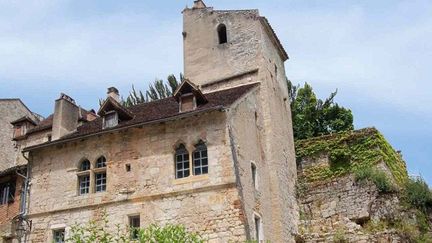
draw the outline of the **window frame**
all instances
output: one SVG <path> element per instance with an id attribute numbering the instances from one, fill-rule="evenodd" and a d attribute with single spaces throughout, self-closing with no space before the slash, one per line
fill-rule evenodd
<path id="1" fill-rule="evenodd" d="M 80 175 L 78 175 L 78 184 L 79 182 L 78 189 L 78 195 L 85 195 L 90 193 L 91 183 L 91 177 L 89 172 L 88 174 Z M 82 183 L 85 181 L 81 180 L 85 178 L 87 178 L 86 184 L 83 188 Z M 84 193 L 83 190 L 86 190 Z"/>
<path id="2" fill-rule="evenodd" d="M 190 170 L 191 170 L 190 162 L 191 162 L 190 158 L 190 154 L 185 145 L 181 144 L 176 148 L 174 156 L 175 166 L 175 178 L 178 179 L 186 178 L 191 176 Z M 178 176 L 180 172 L 182 176 Z M 181 156 L 181 158 L 179 161 L 179 156 Z M 179 165 L 181 165 L 181 168 L 179 168 Z M 188 166 L 187 167 L 187 168 L 184 167 Z"/>
<path id="3" fill-rule="evenodd" d="M 117 126 L 119 123 L 119 119 L 118 114 L 117 112 L 113 110 L 106 113 L 105 114 L 103 117 L 103 129 L 110 128 Z"/>
<path id="4" fill-rule="evenodd" d="M 15 200 L 16 186 L 16 182 L 15 182 L 11 180 L 3 183 L 0 183 L 0 205 L 7 205 L 13 203 Z"/>
<path id="5" fill-rule="evenodd" d="M 94 186 L 95 190 L 95 193 L 99 193 L 106 192 L 107 184 L 107 175 L 106 171 L 101 171 L 103 172 L 95 172 L 94 180 L 95 180 Z M 100 175 L 104 175 L 104 177 L 100 178 L 97 177 Z M 100 188 L 102 189 L 97 189 Z M 99 183 L 101 184 L 98 184 Z"/>
<path id="6" fill-rule="evenodd" d="M 129 225 L 130 231 L 130 239 L 133 240 L 137 240 L 139 237 L 139 228 L 141 227 L 141 223 L 140 216 L 139 214 L 137 215 L 132 215 L 128 216 Z M 138 226 L 133 225 L 137 222 L 138 222 Z M 139 221 L 134 221 L 137 220 Z"/>
<path id="7" fill-rule="evenodd" d="M 53 229 L 52 232 L 52 242 L 55 243 L 65 243 L 66 241 L 65 242 L 66 236 L 65 238 L 66 233 L 65 228 L 62 228 L 58 229 Z M 57 233 L 61 233 L 62 235 L 60 236 L 61 238 L 59 242 L 57 238 Z"/>
<path id="8" fill-rule="evenodd" d="M 209 173 L 208 152 L 207 146 L 201 139 L 195 146 L 196 149 L 193 151 L 192 156 L 192 172 L 194 176 L 200 175 L 204 175 Z M 196 173 L 197 169 L 199 169 L 200 173 Z M 197 162 L 199 162 L 199 165 L 197 165 Z M 197 158 L 197 154 L 199 155 Z M 206 172 L 203 171 L 206 170 Z"/>

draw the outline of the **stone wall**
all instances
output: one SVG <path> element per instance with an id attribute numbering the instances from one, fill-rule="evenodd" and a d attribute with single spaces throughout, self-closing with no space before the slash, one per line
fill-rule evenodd
<path id="1" fill-rule="evenodd" d="M 225 113 L 217 111 L 183 119 L 114 133 L 41 149 L 32 153 L 32 168 L 29 217 L 34 221 L 34 229 L 31 236 L 33 240 L 50 239 L 51 229 L 63 225 L 68 228 L 77 221 L 82 222 L 93 218 L 95 210 L 101 208 L 106 209 L 112 224 L 125 224 L 129 214 L 141 214 L 142 227 L 152 222 L 165 223 L 183 223 L 191 230 L 198 231 L 216 242 L 224 242 L 228 240 L 243 240 L 245 236 L 244 219 L 239 201 L 239 196 L 235 184 L 236 180 L 225 122 Z M 174 151 L 177 144 L 184 143 L 189 151 L 193 151 L 195 144 L 201 139 L 207 143 L 209 158 L 209 174 L 179 179 L 175 179 L 174 166 Z M 94 193 L 78 196 L 77 173 L 79 164 L 85 157 L 93 163 L 101 154 L 107 158 L 107 192 Z M 126 171 L 126 164 L 130 165 L 131 171 Z"/>
<path id="2" fill-rule="evenodd" d="M 19 99 L 0 99 L 0 114 L 2 114 L 0 117 L 0 172 L 15 165 L 15 159 L 19 151 L 15 146 L 15 142 L 13 140 L 13 127 L 10 123 L 24 116 L 34 117 L 33 115 L 24 105 Z"/>

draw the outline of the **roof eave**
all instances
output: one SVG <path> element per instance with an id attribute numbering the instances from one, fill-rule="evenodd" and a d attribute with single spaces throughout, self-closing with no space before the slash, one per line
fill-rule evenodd
<path id="1" fill-rule="evenodd" d="M 30 152 L 38 149 L 73 141 L 77 140 L 91 137 L 107 133 L 113 132 L 146 125 L 150 125 L 162 122 L 172 121 L 192 116 L 197 114 L 214 111 L 218 110 L 222 111 L 226 108 L 221 105 L 201 110 L 184 113 L 180 113 L 174 116 L 169 117 L 160 119 L 133 124 L 126 126 L 116 127 L 109 129 L 102 130 L 97 132 L 81 136 L 71 138 L 61 139 L 42 144 L 37 145 L 28 147 L 23 149 L 23 152 Z"/>

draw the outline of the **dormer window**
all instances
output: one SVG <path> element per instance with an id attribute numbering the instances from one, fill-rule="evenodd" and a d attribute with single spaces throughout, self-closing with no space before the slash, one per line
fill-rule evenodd
<path id="1" fill-rule="evenodd" d="M 188 94 L 185 94 L 181 96 L 180 103 L 180 112 L 190 111 L 196 109 L 196 99 L 192 92 Z"/>
<path id="2" fill-rule="evenodd" d="M 26 128 L 25 125 L 16 125 L 14 128 L 14 138 L 19 137 L 24 135 L 25 133 Z"/>
<path id="3" fill-rule="evenodd" d="M 10 123 L 12 124 L 14 129 L 13 132 L 13 137 L 14 139 L 18 139 L 21 137 L 25 136 L 28 129 L 30 129 L 37 125 L 37 123 L 30 118 L 26 116 L 12 122 Z"/>
<path id="4" fill-rule="evenodd" d="M 179 104 L 179 112 L 186 112 L 194 110 L 201 106 L 206 104 L 208 102 L 204 94 L 200 91 L 198 87 L 197 87 L 187 79 L 183 79 L 185 80 L 179 85 L 177 89 L 174 93 L 173 95 Z"/>
<path id="5" fill-rule="evenodd" d="M 112 87 L 108 89 L 108 96 L 101 106 L 98 112 L 98 115 L 103 118 L 102 128 L 104 129 L 111 128 L 117 126 L 121 122 L 127 121 L 133 119 L 134 115 L 125 107 L 119 102 L 118 94 L 118 90 Z"/>
<path id="6" fill-rule="evenodd" d="M 111 112 L 107 112 L 104 117 L 104 128 L 109 128 L 117 126 L 119 121 L 118 117 L 118 113 L 114 111 L 109 111 Z"/>

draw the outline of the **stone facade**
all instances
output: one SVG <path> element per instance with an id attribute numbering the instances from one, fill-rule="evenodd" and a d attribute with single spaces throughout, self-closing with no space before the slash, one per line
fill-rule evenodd
<path id="1" fill-rule="evenodd" d="M 140 215 L 140 225 L 176 223 L 185 225 L 188 229 L 200 233 L 211 242 L 240 242 L 253 239 L 268 240 L 272 242 L 293 242 L 297 233 L 298 209 L 295 193 L 296 169 L 289 101 L 287 91 L 284 64 L 288 57 L 267 20 L 259 14 L 258 10 L 218 11 L 209 8 L 201 1 L 195 1 L 195 7 L 183 10 L 184 22 L 184 67 L 185 77 L 194 90 L 188 104 L 181 91 L 174 94 L 180 105 L 175 112 L 194 114 L 175 117 L 169 120 L 103 132 L 110 115 L 123 122 L 137 117 L 137 108 L 129 110 L 121 106 L 111 93 L 99 112 L 100 118 L 82 119 L 82 111 L 71 98 L 63 94 L 56 102 L 54 114 L 44 121 L 28 136 L 17 143 L 17 148 L 25 150 L 29 158 L 30 178 L 28 217 L 32 222 L 32 230 L 29 236 L 30 242 L 52 242 L 54 230 L 64 229 L 67 237 L 73 225 L 99 219 L 104 211 L 113 231 L 117 223 L 125 227 L 129 224 L 129 216 Z M 208 156 L 208 173 L 176 179 L 175 150 L 181 143 L 191 153 L 199 141 L 205 142 Z M 205 104 L 207 95 L 246 86 L 253 87 L 230 103 L 217 109 L 210 109 L 194 113 L 197 106 Z M 97 174 L 102 171 L 106 173 L 106 191 L 98 192 L 95 185 Z M 82 195 L 79 190 L 79 178 L 89 174 L 89 192 Z M 225 24 L 227 33 L 227 43 L 219 43 L 218 24 Z M 73 138 L 85 127 L 90 128 L 98 126 L 103 130 L 96 133 L 86 133 L 81 137 Z M 96 168 L 96 161 L 102 156 L 106 159 L 106 168 Z M 90 160 L 90 170 L 80 171 L 81 162 Z M 115 93 L 118 97 L 118 90 L 110 88 Z"/>
<path id="2" fill-rule="evenodd" d="M 16 147 L 16 143 L 13 139 L 14 133 L 12 122 L 25 116 L 28 116 L 38 122 L 38 118 L 23 104 L 21 100 L 17 99 L 0 99 L 0 112 L 1 114 L 0 119 L 0 171 L 2 171 L 12 167 L 16 165 L 16 159 L 20 154 L 20 150 Z"/>

